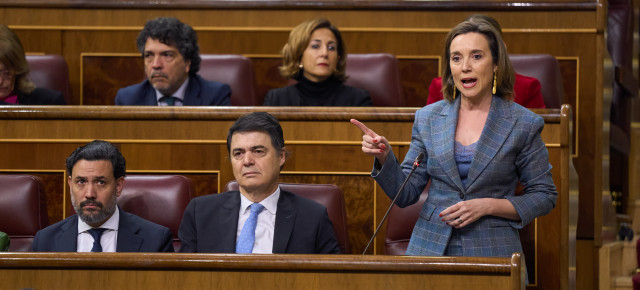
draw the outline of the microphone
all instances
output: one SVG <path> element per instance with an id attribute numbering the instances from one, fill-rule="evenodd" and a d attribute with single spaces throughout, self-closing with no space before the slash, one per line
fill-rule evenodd
<path id="1" fill-rule="evenodd" d="M 404 188 L 409 179 L 420 163 L 424 157 L 424 153 L 422 151 L 414 160 L 411 170 L 399 189 L 396 194 L 384 216 L 364 250 L 362 254 L 364 255 L 373 241 L 387 217 L 400 194 Z"/>

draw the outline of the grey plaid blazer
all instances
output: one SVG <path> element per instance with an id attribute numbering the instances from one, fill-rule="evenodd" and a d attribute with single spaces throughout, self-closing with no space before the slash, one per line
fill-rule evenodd
<path id="1" fill-rule="evenodd" d="M 520 217 L 520 222 L 494 216 L 485 216 L 460 230 L 464 256 L 488 256 L 509 257 L 515 252 L 522 252 L 518 230 L 539 216 L 549 213 L 555 206 L 557 192 L 552 179 L 548 153 L 540 135 L 545 123 L 540 116 L 513 102 L 494 96 L 488 116 L 471 165 L 466 186 L 463 187 L 454 157 L 454 140 L 460 104 L 459 98 L 450 102 L 444 100 L 418 110 L 415 116 L 410 147 L 403 162 L 400 166 L 394 154 L 390 154 L 382 168 L 373 170 L 372 175 L 388 196 L 392 199 L 410 170 L 416 156 L 423 151 L 426 156 L 407 184 L 396 203 L 400 208 L 416 203 L 430 178 L 431 183 L 426 201 L 421 209 L 420 216 L 414 228 L 407 251 L 407 255 L 443 256 L 453 229 L 437 215 L 444 209 L 462 200 L 478 198 L 506 198 L 512 203 Z M 524 195 L 514 196 L 518 180 L 524 187 Z"/>

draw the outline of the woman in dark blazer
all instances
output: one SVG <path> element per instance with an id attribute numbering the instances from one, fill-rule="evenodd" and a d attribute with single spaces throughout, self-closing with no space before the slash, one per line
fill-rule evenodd
<path id="1" fill-rule="evenodd" d="M 362 151 L 375 157 L 372 175 L 390 198 L 393 198 L 411 169 L 415 158 L 424 153 L 424 159 L 409 180 L 396 203 L 402 208 L 416 202 L 430 180 L 428 195 L 412 234 L 407 251 L 407 255 L 450 256 L 486 256 L 509 257 L 515 252 L 522 252 L 518 231 L 537 217 L 549 213 L 555 206 L 557 194 L 552 178 L 548 153 L 540 134 L 544 125 L 543 118 L 512 101 L 514 78 L 514 72 L 499 32 L 484 20 L 469 20 L 457 25 L 447 36 L 445 49 L 443 79 L 445 99 L 416 111 L 410 147 L 403 163 L 399 165 L 387 139 L 375 133 L 356 120 L 351 121 L 364 131 Z M 523 195 L 515 196 L 518 181 L 524 186 Z"/>
<path id="2" fill-rule="evenodd" d="M 368 92 L 362 89 L 347 86 L 342 83 L 348 78 L 345 74 L 346 66 L 346 49 L 339 30 L 326 19 L 320 18 L 303 22 L 290 32 L 288 43 L 282 48 L 283 64 L 279 69 L 283 77 L 297 80 L 296 84 L 282 88 L 270 90 L 265 97 L 264 106 L 372 106 L 372 101 Z"/>
<path id="3" fill-rule="evenodd" d="M 5 25 L 0 25 L 0 105 L 14 104 L 25 105 L 66 105 L 62 93 L 53 90 L 42 88 L 36 88 L 35 84 L 28 79 L 29 71 L 29 66 L 26 60 L 23 47 L 19 39 L 15 33 Z"/>

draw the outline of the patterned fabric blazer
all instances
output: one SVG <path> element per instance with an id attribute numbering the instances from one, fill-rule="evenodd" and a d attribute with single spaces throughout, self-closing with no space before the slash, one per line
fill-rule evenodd
<path id="1" fill-rule="evenodd" d="M 395 156 L 391 153 L 380 171 L 375 169 L 371 174 L 392 199 L 413 165 L 414 158 L 424 151 L 425 158 L 412 176 L 396 203 L 400 208 L 416 203 L 430 178 L 431 182 L 427 198 L 413 231 L 406 255 L 442 256 L 445 252 L 452 230 L 437 214 L 459 201 L 480 198 L 504 198 L 512 203 L 522 220 L 516 221 L 494 216 L 485 216 L 460 230 L 464 256 L 492 256 L 509 257 L 515 252 L 522 252 L 518 230 L 539 216 L 549 213 L 555 206 L 557 192 L 552 179 L 548 153 L 540 135 L 545 123 L 540 116 L 513 102 L 494 96 L 486 122 L 475 152 L 468 176 L 466 187 L 462 184 L 454 157 L 454 139 L 460 105 L 460 97 L 452 102 L 441 101 L 416 111 L 410 148 L 403 163 L 399 165 Z M 524 193 L 519 196 L 514 195 L 518 180 L 524 187 Z"/>

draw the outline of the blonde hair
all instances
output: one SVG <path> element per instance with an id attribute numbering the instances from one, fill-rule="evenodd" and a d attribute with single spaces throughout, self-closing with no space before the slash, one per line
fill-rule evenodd
<path id="1" fill-rule="evenodd" d="M 484 35 L 488 42 L 492 57 L 493 63 L 497 68 L 495 72 L 496 84 L 496 95 L 505 99 L 513 100 L 513 88 L 515 80 L 515 73 L 510 61 L 504 42 L 501 35 L 501 31 L 489 22 L 479 17 L 473 17 L 459 24 L 448 33 L 446 40 L 444 55 L 444 62 L 442 78 L 442 89 L 443 97 L 449 101 L 453 101 L 457 96 L 453 95 L 456 91 L 450 67 L 450 47 L 453 40 L 456 36 L 472 32 Z"/>
<path id="2" fill-rule="evenodd" d="M 28 77 L 29 73 L 29 66 L 26 60 L 24 49 L 17 35 L 8 27 L 6 25 L 0 24 L 0 60 L 4 65 L 8 69 L 15 73 L 15 90 L 25 93 L 31 93 L 36 87 L 34 83 L 30 81 Z"/>
<path id="3" fill-rule="evenodd" d="M 303 54 L 309 43 L 311 35 L 315 30 L 322 28 L 328 28 L 334 35 L 337 42 L 338 62 L 335 70 L 333 74 L 341 83 L 347 80 L 346 71 L 346 48 L 338 29 L 329 22 L 329 20 L 322 18 L 316 18 L 304 22 L 295 27 L 290 33 L 288 41 L 282 49 L 282 59 L 283 65 L 279 67 L 280 73 L 283 77 L 297 79 L 300 73 L 300 64 Z"/>

